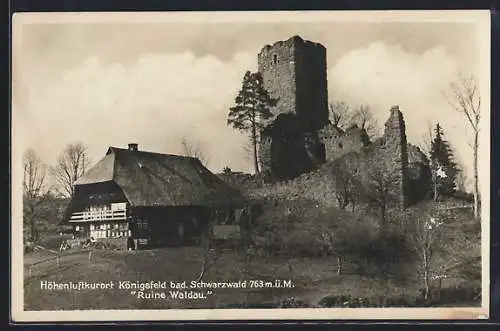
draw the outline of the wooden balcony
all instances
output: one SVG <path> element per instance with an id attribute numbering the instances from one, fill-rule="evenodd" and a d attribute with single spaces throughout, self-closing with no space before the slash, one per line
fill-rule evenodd
<path id="1" fill-rule="evenodd" d="M 109 210 L 103 210 L 101 211 L 93 211 L 77 212 L 73 213 L 69 221 L 70 222 L 79 222 L 77 223 L 83 222 L 106 221 L 123 221 L 127 220 L 127 214 L 126 210 L 119 210 L 115 211 Z"/>

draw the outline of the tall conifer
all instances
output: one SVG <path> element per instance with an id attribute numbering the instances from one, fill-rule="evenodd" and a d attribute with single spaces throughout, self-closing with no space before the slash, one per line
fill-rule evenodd
<path id="1" fill-rule="evenodd" d="M 431 143 L 431 149 L 430 154 L 431 164 L 433 168 L 432 171 L 441 171 L 445 174 L 436 177 L 438 181 L 438 190 L 440 194 L 448 195 L 456 191 L 456 181 L 458 173 L 458 167 L 454 159 L 454 155 L 449 142 L 445 139 L 443 130 L 439 123 L 437 123 L 434 132 L 434 137 Z"/>
<path id="2" fill-rule="evenodd" d="M 263 81 L 260 73 L 252 73 L 248 70 L 244 76 L 241 89 L 235 99 L 235 105 L 229 109 L 227 124 L 242 132 L 248 133 L 253 147 L 253 154 L 255 173 L 260 175 L 257 153 L 257 145 L 259 142 L 261 132 L 265 124 L 262 120 L 269 120 L 273 115 L 270 108 L 276 105 L 277 100 L 270 97 L 263 85 Z"/>

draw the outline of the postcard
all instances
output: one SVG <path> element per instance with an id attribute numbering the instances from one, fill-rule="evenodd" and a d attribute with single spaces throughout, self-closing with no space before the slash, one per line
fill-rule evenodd
<path id="1" fill-rule="evenodd" d="M 490 15 L 488 11 L 303 11 L 285 12 L 15 13 L 12 24 L 12 275 L 12 319 L 17 322 L 178 320 L 481 319 L 489 315 L 490 130 Z"/>

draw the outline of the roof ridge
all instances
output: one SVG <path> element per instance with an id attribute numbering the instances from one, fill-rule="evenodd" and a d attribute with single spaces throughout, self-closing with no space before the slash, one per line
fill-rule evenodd
<path id="1" fill-rule="evenodd" d="M 134 151 L 130 151 L 126 148 L 122 148 L 118 147 L 110 146 L 109 149 L 112 150 L 122 151 L 134 153 L 151 154 L 165 156 L 169 156 L 178 158 L 193 159 L 198 159 L 198 158 L 190 156 L 175 154 L 167 153 L 163 153 L 148 151 L 140 150 Z"/>

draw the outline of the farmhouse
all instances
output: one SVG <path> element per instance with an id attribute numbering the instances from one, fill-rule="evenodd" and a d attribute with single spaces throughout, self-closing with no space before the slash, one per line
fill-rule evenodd
<path id="1" fill-rule="evenodd" d="M 129 144 L 128 149 L 110 147 L 105 156 L 98 163 L 75 182 L 73 195 L 64 216 L 63 223 L 71 224 L 79 237 L 92 237 L 97 240 L 112 241 L 126 246 L 133 238 L 136 248 L 163 245 L 182 245 L 198 238 L 208 229 L 209 222 L 218 214 L 243 207 L 245 202 L 239 192 L 229 186 L 203 166 L 197 158 L 140 151 L 137 144 Z"/>

